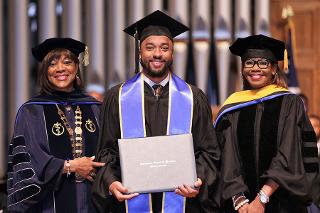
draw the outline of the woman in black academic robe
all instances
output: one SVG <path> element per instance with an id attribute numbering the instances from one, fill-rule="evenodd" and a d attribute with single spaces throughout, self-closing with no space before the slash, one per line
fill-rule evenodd
<path id="1" fill-rule="evenodd" d="M 221 193 L 222 203 L 226 212 L 236 211 L 254 213 L 264 212 L 277 213 L 307 212 L 306 206 L 311 202 L 311 187 L 319 191 L 319 186 L 311 185 L 318 171 L 317 155 L 315 134 L 305 112 L 302 100 L 296 95 L 289 92 L 277 64 L 278 60 L 283 60 L 284 43 L 280 41 L 261 35 L 255 35 L 239 39 L 229 48 L 233 54 L 241 56 L 242 64 L 242 72 L 244 90 L 233 94 L 226 100 L 219 113 L 215 125 L 222 151 L 221 180 Z"/>
<path id="2" fill-rule="evenodd" d="M 94 212 L 90 200 L 90 187 L 96 172 L 96 167 L 102 167 L 104 163 L 94 162 L 94 155 L 99 132 L 98 120 L 100 102 L 82 93 L 82 84 L 79 74 L 79 62 L 78 55 L 85 50 L 85 44 L 70 38 L 51 38 L 32 49 L 33 56 L 42 63 L 38 75 L 41 90 L 39 96 L 33 98 L 21 106 L 17 114 L 12 141 L 9 146 L 8 167 L 8 211 L 13 212 L 30 212 L 34 213 L 41 212 Z"/>

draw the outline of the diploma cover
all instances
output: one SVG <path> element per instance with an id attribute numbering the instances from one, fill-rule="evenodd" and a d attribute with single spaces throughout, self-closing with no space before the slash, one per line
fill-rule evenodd
<path id="1" fill-rule="evenodd" d="M 130 193 L 136 192 L 143 193 L 173 191 L 179 186 L 185 184 L 193 187 L 196 180 L 197 180 L 192 134 L 181 134 L 179 135 L 162 136 L 141 138 L 121 139 L 118 142 L 119 146 L 122 182 L 125 187 L 128 188 Z"/>

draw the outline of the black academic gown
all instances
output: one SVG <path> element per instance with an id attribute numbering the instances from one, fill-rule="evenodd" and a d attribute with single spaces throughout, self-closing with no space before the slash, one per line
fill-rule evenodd
<path id="1" fill-rule="evenodd" d="M 190 212 L 194 213 L 201 212 L 215 212 L 217 209 L 218 202 L 213 199 L 213 192 L 217 190 L 216 185 L 218 174 L 217 168 L 220 156 L 220 153 L 212 123 L 211 110 L 206 97 L 198 88 L 191 86 L 194 97 L 194 114 L 192 124 L 192 130 L 196 162 L 196 168 L 198 177 L 202 180 L 203 184 L 197 197 L 192 199 L 187 199 L 186 212 Z M 108 190 L 111 183 L 115 181 L 121 181 L 118 145 L 117 140 L 120 136 L 118 101 L 119 84 L 107 92 L 104 103 L 102 108 L 101 133 L 99 140 L 97 152 L 98 160 L 102 162 L 106 162 L 106 166 L 100 169 L 93 186 L 93 192 L 94 204 L 100 212 L 107 212 L 108 205 L 112 212 L 125 212 L 124 202 L 117 202 L 113 196 L 110 196 Z M 161 95 L 158 100 L 154 96 L 152 88 L 145 82 L 145 100 L 145 123 L 147 136 L 158 136 L 166 134 L 168 110 L 168 84 L 164 87 Z M 162 193 L 152 193 L 152 200 L 153 212 L 157 213 L 161 211 Z"/>
<path id="2" fill-rule="evenodd" d="M 75 183 L 74 174 L 67 178 L 66 174 L 62 174 L 65 159 L 73 159 L 71 143 L 65 127 L 62 135 L 53 134 L 53 125 L 58 122 L 63 124 L 57 112 L 55 103 L 58 103 L 72 126 L 74 125 L 74 110 L 78 104 L 82 112 L 82 123 L 84 150 L 84 156 L 94 156 L 99 133 L 99 123 L 98 123 L 100 108 L 100 104 L 92 98 L 85 95 L 80 92 L 64 93 L 59 92 L 52 95 L 45 95 L 37 96 L 21 106 L 17 114 L 12 141 L 9 146 L 8 167 L 8 210 L 11 212 L 28 212 L 32 213 L 55 212 L 63 213 L 78 212 L 83 208 L 88 210 L 80 212 L 95 212 L 90 201 L 90 193 L 91 183 L 86 180 L 81 183 Z M 96 128 L 94 133 L 92 127 L 89 132 L 85 125 L 90 118 Z M 72 106 L 72 110 L 66 111 L 65 106 Z"/>
<path id="3" fill-rule="evenodd" d="M 318 171 L 316 143 L 315 134 L 305 112 L 303 103 L 297 95 L 289 94 L 250 106 L 237 109 L 223 115 L 216 125 L 218 140 L 221 145 L 222 153 L 221 164 L 222 186 L 222 201 L 226 208 L 226 212 L 234 212 L 231 197 L 237 193 L 244 192 L 251 202 L 255 197 L 267 179 L 272 179 L 280 186 L 270 198 L 270 202 L 266 206 L 266 213 L 301 213 L 306 212 L 306 207 L 311 200 L 311 188 L 313 187 L 319 192 L 319 186 L 312 185 L 314 178 Z"/>

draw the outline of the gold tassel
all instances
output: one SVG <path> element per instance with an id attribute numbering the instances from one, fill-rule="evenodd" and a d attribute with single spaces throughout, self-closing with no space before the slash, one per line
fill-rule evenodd
<path id="1" fill-rule="evenodd" d="M 82 61 L 84 65 L 85 66 L 89 65 L 89 51 L 87 46 L 86 45 L 83 57 L 83 61 Z"/>
<path id="2" fill-rule="evenodd" d="M 288 71 L 288 56 L 287 49 L 285 49 L 284 52 L 284 72 L 287 73 L 288 73 L 289 69 Z"/>

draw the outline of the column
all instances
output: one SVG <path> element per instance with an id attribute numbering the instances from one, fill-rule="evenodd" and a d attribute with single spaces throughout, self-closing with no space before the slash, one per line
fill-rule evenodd
<path id="1" fill-rule="evenodd" d="M 206 92 L 207 88 L 208 78 L 209 63 L 210 47 L 210 4 L 209 0 L 201 0 L 199 1 L 193 1 L 193 21 L 192 19 L 193 25 L 193 34 L 192 32 L 194 43 L 194 50 L 196 78 L 196 84 L 202 91 Z"/>
<path id="2" fill-rule="evenodd" d="M 8 68 L 9 76 L 9 117 L 9 122 L 6 123 L 9 125 L 9 135 L 12 135 L 12 132 L 14 124 L 15 116 L 19 107 L 29 98 L 29 65 L 28 60 L 31 54 L 29 43 L 29 25 L 27 13 L 28 0 L 12 0 L 8 1 L 9 11 L 9 26 L 8 39 L 9 43 L 8 54 L 8 59 L 9 64 Z"/>
<path id="3" fill-rule="evenodd" d="M 173 72 L 180 77 L 180 78 L 185 79 L 186 75 L 186 71 L 188 47 L 187 42 L 188 44 L 188 32 L 186 32 L 174 38 L 174 55 Z M 188 26 L 189 21 L 188 10 L 188 0 L 170 0 L 169 3 L 169 13 L 173 18 L 178 20 L 182 23 Z"/>
<path id="4" fill-rule="evenodd" d="M 270 7 L 270 3 L 269 0 L 256 0 L 255 3 L 255 34 L 263 34 L 269 36 L 270 36 L 269 26 L 270 24 L 270 19 L 269 15 L 270 11 L 269 12 Z"/>
<path id="5" fill-rule="evenodd" d="M 130 7 L 129 13 L 129 17 L 128 26 L 134 23 L 144 17 L 145 13 L 144 12 L 144 0 L 130 0 L 129 3 L 129 9 Z M 135 72 L 135 41 L 133 37 L 128 35 L 125 35 L 125 40 L 127 40 L 128 47 L 128 51 L 129 50 L 127 55 L 128 59 L 128 69 L 127 78 L 133 76 Z"/>
<path id="6" fill-rule="evenodd" d="M 81 30 L 81 25 L 82 21 L 81 16 L 81 1 L 79 0 L 62 0 L 63 9 L 62 18 L 62 36 L 65 37 L 69 37 L 78 40 L 82 41 Z"/>
<path id="7" fill-rule="evenodd" d="M 235 37 L 237 38 L 242 37 L 246 37 L 250 35 L 251 35 L 251 22 L 252 24 L 250 12 L 251 6 L 251 0 L 242 0 L 240 1 L 235 1 L 236 10 L 235 29 Z"/>
<path id="8" fill-rule="evenodd" d="M 251 35 L 252 29 L 252 23 L 250 11 L 251 11 L 251 0 L 243 0 L 239 1 L 235 1 L 236 7 L 235 31 L 235 38 L 244 37 Z M 230 73 L 235 76 L 236 82 L 236 90 L 241 90 L 243 86 L 242 83 L 242 79 L 240 73 L 241 73 L 242 65 L 240 57 L 237 57 L 237 67 L 238 69 L 236 73 Z"/>
<path id="9" fill-rule="evenodd" d="M 220 103 L 224 102 L 228 95 L 228 85 L 230 65 L 230 55 L 229 50 L 230 42 L 232 37 L 231 32 L 231 0 L 216 0 L 214 5 L 215 11 L 214 24 L 215 22 L 215 38 L 217 41 L 217 65 L 218 73 L 219 93 Z"/>
<path id="10" fill-rule="evenodd" d="M 86 43 L 88 47 L 90 56 L 90 63 L 87 69 L 88 75 L 91 73 L 98 76 L 101 81 L 100 83 L 104 85 L 105 84 L 106 72 L 110 72 L 105 68 L 105 40 L 109 37 L 105 33 L 105 25 L 104 0 L 93 0 L 95 1 L 86 0 L 85 3 L 86 6 L 85 9 L 87 13 L 86 20 Z M 90 79 L 89 76 L 86 78 Z M 109 49 L 110 53 L 112 51 Z"/>
<path id="11" fill-rule="evenodd" d="M 111 85 L 124 81 L 126 77 L 126 68 L 125 64 L 126 60 L 125 38 L 125 34 L 122 30 L 126 27 L 125 24 L 125 4 L 124 0 L 118 0 L 116 1 L 110 1 L 109 6 L 109 16 L 108 35 L 111 37 L 108 37 L 108 45 L 110 52 L 108 56 L 108 79 L 109 85 Z"/>
<path id="12" fill-rule="evenodd" d="M 38 17 L 39 25 L 39 43 L 43 41 L 48 38 L 57 36 L 56 13 L 56 0 L 40 0 L 38 9 L 39 13 L 39 19 Z"/>
<path id="13" fill-rule="evenodd" d="M 151 0 L 146 1 L 147 10 L 147 14 L 149 14 L 157 10 L 159 10 L 163 11 L 163 9 L 162 0 Z"/>

